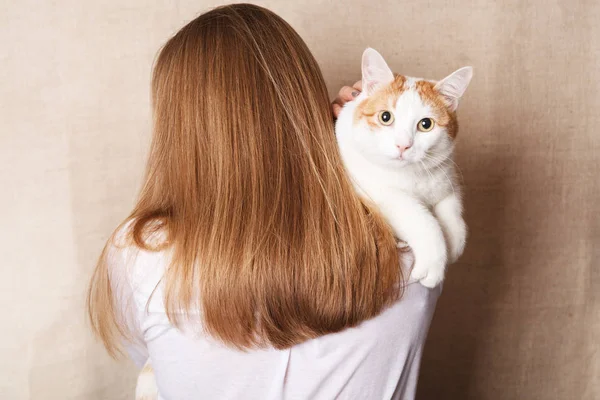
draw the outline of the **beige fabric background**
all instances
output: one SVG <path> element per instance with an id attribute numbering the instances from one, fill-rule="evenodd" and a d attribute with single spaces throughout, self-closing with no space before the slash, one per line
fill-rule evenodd
<path id="1" fill-rule="evenodd" d="M 471 233 L 465 256 L 450 271 L 427 344 L 419 390 L 419 399 L 600 399 L 600 277 L 599 266 L 600 158 L 600 5 L 598 1 L 480 1 L 476 0 L 384 1 L 271 1 L 260 2 L 286 18 L 303 36 L 321 64 L 332 96 L 340 86 L 358 79 L 360 54 L 367 45 L 380 49 L 397 72 L 439 79 L 462 65 L 474 65 L 476 75 L 460 109 L 461 127 L 458 160 L 464 174 L 468 222 Z M 94 261 L 112 228 L 128 213 L 138 187 L 149 136 L 149 79 L 153 58 L 160 45 L 185 22 L 219 2 L 203 1 L 4 1 L 0 13 L 0 237 L 2 328 L 0 332 L 0 399 L 132 399 L 134 372 L 130 363 L 112 363 L 87 331 L 83 308 L 84 292 Z"/>

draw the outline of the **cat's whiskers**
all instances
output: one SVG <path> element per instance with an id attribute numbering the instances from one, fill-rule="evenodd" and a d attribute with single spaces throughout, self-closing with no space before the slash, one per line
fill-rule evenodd
<path id="1" fill-rule="evenodd" d="M 423 168 L 429 176 L 431 180 L 434 180 L 433 174 L 430 172 L 425 163 L 421 160 L 419 160 L 419 161 Z"/>
<path id="2" fill-rule="evenodd" d="M 418 176 L 417 177 L 420 181 L 423 177 L 423 175 L 421 169 L 423 168 L 411 168 L 412 172 L 415 172 L 413 173 Z M 419 167 L 418 165 L 415 167 Z M 403 179 L 399 177 L 401 176 L 398 177 L 401 179 Z"/>
<path id="3" fill-rule="evenodd" d="M 430 153 L 426 153 L 425 158 L 429 159 L 437 163 L 441 166 L 446 165 L 450 165 L 448 164 L 452 163 L 454 167 L 458 172 L 460 174 L 460 178 L 461 184 L 464 184 L 464 176 L 461 169 L 460 168 L 456 162 L 452 160 L 451 156 L 446 156 L 443 158 L 439 158 Z"/>
<path id="4" fill-rule="evenodd" d="M 448 160 L 444 159 L 436 158 L 427 153 L 424 154 L 424 158 L 426 161 L 430 161 L 431 163 L 430 167 L 436 167 L 440 165 L 446 165 Z"/>
<path id="5" fill-rule="evenodd" d="M 427 150 L 424 154 L 425 158 L 441 164 L 445 163 L 449 161 L 453 162 L 450 155 L 446 155 L 446 156 L 440 153 L 431 152 Z"/>
<path id="6" fill-rule="evenodd" d="M 461 183 L 465 184 L 464 183 L 464 176 L 462 171 L 459 165 L 452 159 L 451 155 L 448 155 L 444 156 L 443 154 L 434 152 L 433 153 L 427 152 L 425 154 L 426 157 L 429 156 L 442 164 L 447 162 L 451 162 L 459 172 L 461 179 Z M 435 158 L 436 155 L 442 156 L 444 158 Z"/>
<path id="7" fill-rule="evenodd" d="M 442 172 L 450 184 L 450 185 L 452 188 L 453 193 L 455 193 L 455 189 L 452 181 L 448 175 L 441 166 L 442 164 L 443 166 L 443 161 L 433 165 Z M 428 158 L 427 154 L 426 156 L 425 154 L 426 159 Z M 434 160 L 433 158 L 429 158 L 429 159 Z"/>

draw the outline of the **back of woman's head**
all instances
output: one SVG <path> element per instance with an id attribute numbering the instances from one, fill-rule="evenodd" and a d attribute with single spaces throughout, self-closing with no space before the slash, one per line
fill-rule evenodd
<path id="1" fill-rule="evenodd" d="M 172 260 L 163 279 L 166 309 L 172 321 L 179 324 L 179 310 L 200 310 L 205 331 L 226 343 L 241 348 L 265 345 L 285 348 L 305 340 L 353 326 L 373 316 L 398 297 L 401 277 L 393 234 L 378 213 L 356 195 L 344 171 L 336 145 L 327 91 L 320 69 L 304 42 L 284 20 L 262 7 L 240 4 L 217 8 L 191 21 L 166 43 L 156 61 L 152 83 L 154 131 L 145 180 L 137 205 L 127 221 L 132 221 L 131 238 L 138 247 L 156 250 L 169 248 Z M 113 353 L 116 336 L 126 334 L 113 304 L 105 254 L 100 259 L 90 288 L 89 307 L 93 327 Z M 158 227 L 166 233 L 166 241 L 158 245 L 147 243 L 148 233 Z"/>

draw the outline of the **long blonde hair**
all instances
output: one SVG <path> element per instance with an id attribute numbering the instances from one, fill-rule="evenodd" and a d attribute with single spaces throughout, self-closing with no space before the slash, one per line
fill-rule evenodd
<path id="1" fill-rule="evenodd" d="M 216 8 L 191 21 L 164 45 L 156 61 L 152 83 L 154 130 L 144 183 L 135 208 L 123 224 L 131 221 L 130 244 L 153 252 L 169 248 L 172 258 L 163 279 L 165 307 L 172 323 L 181 326 L 180 310 L 201 310 L 202 324 L 207 333 L 232 346 L 242 349 L 268 345 L 283 349 L 312 338 L 342 330 L 374 316 L 400 296 L 402 279 L 395 240 L 391 231 L 379 213 L 357 195 L 345 173 L 336 144 L 326 86 L 318 64 L 301 38 L 285 21 L 273 13 L 256 5 L 240 4 Z M 88 309 L 92 327 L 113 356 L 119 351 L 119 337 L 128 335 L 113 297 L 105 246 L 89 288 Z M 149 231 L 158 228 L 166 233 L 166 240 L 158 246 L 146 240 Z"/>

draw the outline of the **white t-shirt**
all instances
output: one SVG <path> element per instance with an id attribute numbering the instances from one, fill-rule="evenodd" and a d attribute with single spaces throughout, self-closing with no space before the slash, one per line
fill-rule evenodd
<path id="1" fill-rule="evenodd" d="M 357 327 L 313 339 L 285 350 L 268 349 L 243 352 L 229 348 L 212 338 L 197 333 L 198 329 L 178 329 L 169 322 L 163 302 L 163 289 L 160 280 L 167 264 L 167 254 L 163 252 L 150 252 L 129 247 L 121 248 L 112 246 L 109 251 L 109 270 L 118 308 L 127 316 L 136 341 L 126 345 L 129 355 L 140 368 L 149 357 L 154 370 L 161 400 L 214 399 L 325 399 L 414 399 L 422 351 L 441 287 L 430 290 L 416 282 L 408 281 L 402 298 L 375 318 L 365 321 Z M 409 277 L 409 267 L 413 260 L 410 253 L 401 253 L 404 276 Z"/>

